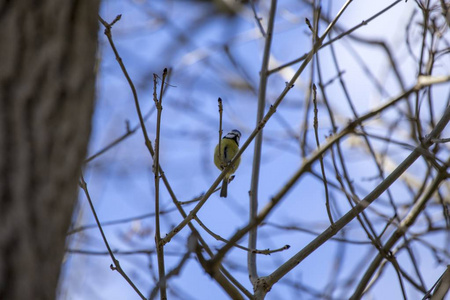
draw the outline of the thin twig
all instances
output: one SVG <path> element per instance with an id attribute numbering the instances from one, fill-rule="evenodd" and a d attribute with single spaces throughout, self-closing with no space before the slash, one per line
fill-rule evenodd
<path id="1" fill-rule="evenodd" d="M 86 164 L 90 162 L 103 154 L 117 145 L 136 132 L 141 127 L 139 124 L 134 126 L 133 128 L 130 128 L 128 121 L 126 124 L 126 131 L 124 134 L 113 141 L 94 154 L 87 158 L 84 162 Z M 145 122 L 152 114 L 155 110 L 155 107 L 153 107 L 143 116 Z"/>
<path id="2" fill-rule="evenodd" d="M 331 225 L 332 227 L 334 223 L 330 207 L 329 198 L 328 184 L 325 171 L 322 154 L 319 158 L 320 165 L 322 174 L 322 180 L 324 185 L 326 201 L 326 206 L 327 214 Z M 320 145 L 318 133 L 318 118 L 317 97 L 316 99 L 317 93 L 315 84 L 313 84 L 313 94 L 314 116 L 314 120 L 313 125 L 314 129 L 317 148 L 318 149 L 320 149 Z"/>
<path id="3" fill-rule="evenodd" d="M 285 245 L 282 247 L 272 250 L 268 249 L 264 250 L 252 249 L 242 246 L 238 244 L 234 244 L 235 247 L 248 252 L 252 252 L 256 254 L 270 255 L 270 254 L 283 251 L 289 249 L 291 245 Z M 219 235 L 210 230 L 197 216 L 194 218 L 201 227 L 209 234 L 214 238 L 219 241 L 221 241 L 225 243 L 229 243 L 229 241 Z"/>
<path id="4" fill-rule="evenodd" d="M 145 123 L 141 111 L 139 103 L 136 89 L 120 56 L 116 48 L 112 38 L 112 34 L 111 30 L 113 25 L 120 20 L 121 16 L 122 15 L 118 15 L 110 24 L 105 21 L 99 16 L 99 19 L 105 28 L 104 34 L 106 35 L 108 40 L 117 60 L 122 71 L 132 91 L 133 97 L 135 102 L 135 106 L 146 143 L 150 142 L 145 125 Z M 152 155 L 153 158 L 153 152 Z"/>
<path id="5" fill-rule="evenodd" d="M 308 228 L 300 227 L 296 225 L 280 225 L 270 222 L 264 222 L 266 223 L 262 223 L 266 226 L 270 226 L 278 229 L 285 230 L 290 230 L 297 231 L 310 234 L 316 236 L 317 236 L 321 234 L 312 230 Z M 369 241 L 365 241 L 351 240 L 343 238 L 336 237 L 332 237 L 330 240 L 334 241 L 339 242 L 357 245 L 367 245 L 372 243 Z"/>
<path id="6" fill-rule="evenodd" d="M 309 88 L 306 90 L 306 94 L 304 104 L 305 106 L 303 110 L 303 123 L 301 127 L 302 131 L 302 137 L 300 140 L 300 147 L 301 157 L 304 158 L 307 156 L 307 146 L 309 127 L 309 117 L 310 111 L 312 90 L 312 86 L 314 78 L 315 70 L 315 60 L 313 59 L 311 63 L 310 71 L 310 75 L 308 84 Z M 316 6 L 312 5 L 313 10 L 314 22 L 314 28 L 311 24 L 308 18 L 305 18 L 305 22 L 312 33 L 312 45 L 314 45 L 318 39 L 318 28 L 319 24 L 318 22 L 320 9 L 316 10 Z"/>
<path id="7" fill-rule="evenodd" d="M 262 18 L 260 17 L 258 17 L 255 5 L 255 1 L 257 0 L 251 0 L 250 3 L 254 16 L 255 19 L 258 26 L 263 37 L 266 37 L 266 34 L 261 22 Z"/>
<path id="8" fill-rule="evenodd" d="M 161 84 L 161 88 L 159 96 L 159 101 L 156 96 L 157 80 L 156 74 L 154 74 L 154 100 L 157 111 L 156 133 L 155 146 L 154 163 L 153 165 L 155 185 L 155 244 L 157 252 L 158 263 L 159 283 L 160 299 L 164 300 L 167 299 L 166 284 L 165 268 L 164 257 L 164 245 L 160 243 L 161 238 L 160 231 L 160 223 L 159 204 L 160 200 L 159 195 L 160 189 L 159 185 L 160 181 L 159 154 L 160 150 L 160 134 L 162 109 L 162 97 L 164 85 L 167 73 L 166 67 L 163 72 Z"/>
<path id="9" fill-rule="evenodd" d="M 79 184 L 81 188 L 82 188 L 89 203 L 90 207 L 95 219 L 103 240 L 110 256 L 113 262 L 110 267 L 113 271 L 117 271 L 128 283 L 142 299 L 146 299 L 144 295 L 140 291 L 133 282 L 127 275 L 120 265 L 120 262 L 116 259 L 114 254 L 108 242 L 101 225 L 92 202 L 87 186 L 87 184 L 84 179 L 83 174 L 81 174 Z"/>
<path id="10" fill-rule="evenodd" d="M 219 114 L 219 133 L 218 150 L 218 157 L 220 158 L 222 157 L 221 152 L 221 144 L 223 132 L 222 127 L 223 108 L 223 106 L 222 100 L 219 96 L 218 100 Z"/>

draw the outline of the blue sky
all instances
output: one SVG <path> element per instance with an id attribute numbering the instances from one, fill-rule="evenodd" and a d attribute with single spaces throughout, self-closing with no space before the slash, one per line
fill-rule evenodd
<path id="1" fill-rule="evenodd" d="M 110 22 L 119 13 L 123 18 L 113 26 L 113 37 L 119 52 L 137 89 L 142 112 L 152 111 L 153 73 L 160 75 L 164 67 L 170 68 L 169 86 L 163 99 L 160 163 L 179 201 L 186 201 L 203 194 L 220 174 L 211 161 L 213 150 L 218 140 L 217 98 L 222 97 L 224 105 L 223 126 L 225 132 L 235 128 L 242 132 L 242 145 L 255 126 L 256 104 L 259 73 L 264 43 L 250 8 L 246 6 L 236 17 L 217 16 L 209 19 L 211 4 L 198 1 L 102 1 L 100 16 Z M 142 132 L 139 130 L 118 145 L 87 165 L 84 174 L 100 220 L 106 222 L 154 212 L 154 186 L 151 158 L 145 147 Z M 324 183 L 308 173 L 294 187 L 271 214 L 266 225 L 259 228 L 258 249 L 274 249 L 289 244 L 291 249 L 268 256 L 258 256 L 259 275 L 268 275 L 314 238 L 312 234 L 280 229 L 275 226 L 301 226 L 319 233 L 329 226 L 325 205 Z M 259 208 L 263 207 L 286 183 L 302 164 L 298 139 L 303 125 L 305 101 L 311 71 L 308 67 L 265 127 L 259 193 Z M 373 247 L 329 241 L 306 259 L 271 290 L 266 299 L 314 299 L 314 295 L 291 287 L 294 282 L 320 292 L 327 291 L 329 279 L 336 277 L 333 299 L 348 296 L 343 280 L 352 274 L 362 275 L 361 262 L 377 255 Z M 348 90 L 360 115 L 401 93 L 385 55 L 378 47 L 343 38 L 334 45 Z M 98 96 L 89 151 L 90 156 L 125 133 L 127 124 L 134 128 L 138 121 L 130 89 L 100 28 L 99 47 Z M 119 274 L 110 270 L 109 255 L 68 255 L 65 263 L 61 299 L 139 299 Z M 229 197 L 224 200 L 214 193 L 197 215 L 207 227 L 226 239 L 248 222 L 248 192 L 250 187 L 253 152 L 253 143 L 243 155 L 241 165 L 229 189 Z M 417 67 L 404 42 L 405 27 L 417 5 L 412 1 L 400 3 L 383 15 L 355 32 L 355 36 L 384 41 L 392 48 L 407 89 L 416 83 Z M 311 46 L 311 36 L 303 18 L 312 20 L 311 9 L 301 1 L 279 1 L 270 64 L 283 64 L 308 52 Z M 169 297 L 189 299 L 227 299 L 226 295 L 200 267 L 193 255 L 179 276 L 169 281 Z M 132 251 L 154 248 L 154 218 L 146 218 L 103 228 L 113 249 Z M 350 137 L 342 142 L 349 171 L 361 199 L 378 184 L 377 171 L 360 138 Z M 147 297 L 154 284 L 157 268 L 156 255 L 118 255 L 122 266 Z M 354 1 L 338 22 L 338 27 L 348 29 L 366 20 L 393 2 L 387 1 Z M 338 81 L 334 80 L 326 88 L 340 130 L 353 116 Z M 398 299 L 401 295 L 394 269 L 389 265 L 371 292 L 373 299 Z M 444 271 L 444 264 L 438 266 L 428 248 L 414 244 L 428 289 Z M 71 236 L 70 249 L 106 251 L 97 229 L 93 228 Z M 224 264 L 251 291 L 246 264 L 246 251 L 234 249 L 225 257 Z M 165 248 L 167 271 L 176 266 L 184 252 L 189 230 L 186 226 Z M 297 68 L 298 64 L 270 76 L 267 91 L 267 106 L 273 103 Z M 384 193 L 367 212 L 379 234 L 384 227 L 385 217 L 393 214 Z M 403 217 L 412 198 L 404 183 L 393 184 L 391 191 Z M 371 133 L 386 134 L 387 124 L 399 117 L 393 112 L 366 122 L 365 127 Z M 337 77 L 329 49 L 318 52 L 324 83 Z M 324 103 L 319 101 L 319 139 L 323 144 L 332 131 Z M 349 210 L 349 204 L 339 191 L 330 188 L 334 219 Z M 445 105 L 450 86 L 446 84 L 433 89 L 435 114 L 438 119 Z M 74 217 L 78 226 L 95 222 L 84 196 L 80 192 L 79 215 Z M 357 222 L 353 221 L 345 229 L 345 238 L 361 242 L 369 241 Z M 385 161 L 398 164 L 407 156 L 410 150 L 391 144 Z M 161 216 L 163 236 L 182 220 L 178 212 L 173 211 Z M 401 119 L 394 138 L 410 144 L 407 120 Z M 345 1 L 324 1 L 322 13 L 334 16 Z M 420 160 L 411 167 L 409 175 L 419 180 L 425 175 L 425 164 Z M 161 210 L 171 210 L 173 205 L 166 189 L 161 186 Z M 150 138 L 154 141 L 156 113 L 152 113 L 146 123 Z M 447 74 L 449 59 L 444 57 L 435 68 L 435 74 Z M 257 7 L 265 25 L 267 19 L 268 1 L 260 1 Z M 325 158 L 329 180 L 335 182 L 330 153 Z M 308 131 L 308 155 L 316 148 L 313 129 Z M 441 226 L 440 206 L 436 205 L 428 210 Z M 223 244 L 201 231 L 213 250 Z M 431 236 L 438 246 L 445 247 L 445 234 Z M 411 274 L 413 268 L 405 255 L 397 257 Z M 417 47 L 420 37 L 416 29 L 410 37 L 412 47 Z M 406 290 L 413 299 L 421 295 L 408 285 Z M 370 71 L 384 91 L 377 89 L 366 70 Z M 385 144 L 374 140 L 373 144 L 381 153 Z M 312 169 L 320 175 L 320 166 L 317 162 Z M 417 230 L 426 223 L 419 217 Z M 318 84 L 318 73 L 314 71 L 314 82 Z M 320 22 L 320 31 L 325 30 L 325 22 Z M 194 205 L 186 205 L 185 209 L 188 213 Z M 239 244 L 247 246 L 246 236 Z M 443 153 L 449 155 L 445 144 Z"/>

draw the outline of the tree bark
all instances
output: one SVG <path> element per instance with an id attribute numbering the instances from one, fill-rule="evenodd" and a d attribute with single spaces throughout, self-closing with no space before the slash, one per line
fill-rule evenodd
<path id="1" fill-rule="evenodd" d="M 55 0 L 28 1 L 24 0 L 2 0 L 0 4 L 0 241 L 0 299 L 54 299 L 64 251 L 66 231 L 70 223 L 77 194 L 77 182 L 87 147 L 91 126 L 95 87 L 94 69 L 98 27 L 97 18 L 99 1 Z"/>

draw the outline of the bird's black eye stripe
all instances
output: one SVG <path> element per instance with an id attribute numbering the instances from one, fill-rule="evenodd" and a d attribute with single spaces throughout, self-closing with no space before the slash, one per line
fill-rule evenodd
<path id="1" fill-rule="evenodd" d="M 239 147 L 239 141 L 238 143 L 239 137 L 233 134 L 233 136 L 229 136 L 231 135 L 229 134 L 224 137 L 222 138 L 225 139 L 229 139 L 234 141 Z"/>

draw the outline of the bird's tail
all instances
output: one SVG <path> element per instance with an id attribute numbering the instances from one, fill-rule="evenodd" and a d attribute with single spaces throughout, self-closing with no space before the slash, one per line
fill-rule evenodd
<path id="1" fill-rule="evenodd" d="M 228 179 L 226 175 L 224 179 L 223 178 L 222 186 L 220 194 L 220 197 L 226 198 L 227 196 Z"/>

